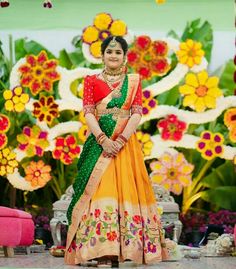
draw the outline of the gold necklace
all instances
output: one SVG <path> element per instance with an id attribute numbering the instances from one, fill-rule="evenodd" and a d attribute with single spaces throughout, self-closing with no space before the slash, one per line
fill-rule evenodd
<path id="1" fill-rule="evenodd" d="M 114 77 L 108 77 L 107 74 L 103 73 L 102 74 L 105 80 L 113 83 L 118 81 L 122 78 L 122 74 L 116 78 Z"/>
<path id="2" fill-rule="evenodd" d="M 106 68 L 102 71 L 107 75 L 112 76 L 120 76 L 124 71 L 123 72 L 123 67 L 118 68 L 120 69 L 113 70 L 109 70 L 109 69 L 105 67 Z"/>
<path id="3" fill-rule="evenodd" d="M 123 74 L 120 78 L 120 82 L 118 86 L 114 87 L 112 85 L 110 81 L 106 79 L 106 75 L 105 77 L 103 73 L 102 72 L 102 76 L 104 80 L 105 81 L 112 92 L 112 96 L 113 98 L 117 98 L 121 97 L 121 93 L 120 91 L 123 84 L 124 78 L 125 78 L 125 74 Z"/>

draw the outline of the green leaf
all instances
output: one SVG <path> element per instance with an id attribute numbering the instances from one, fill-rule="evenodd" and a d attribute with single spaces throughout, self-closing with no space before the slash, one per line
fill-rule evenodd
<path id="1" fill-rule="evenodd" d="M 111 226 L 111 228 L 117 228 L 117 223 L 112 223 Z"/>
<path id="2" fill-rule="evenodd" d="M 102 244 L 103 243 L 106 241 L 106 238 L 104 237 L 100 237 L 99 240 Z"/>
<path id="3" fill-rule="evenodd" d="M 128 235 L 125 236 L 129 239 L 133 239 L 135 237 L 133 236 L 128 234 Z"/>
<path id="4" fill-rule="evenodd" d="M 15 42 L 15 55 L 16 61 L 17 61 L 22 58 L 27 54 L 27 50 L 26 52 L 24 45 L 25 47 L 25 39 L 21 38 L 23 39 L 17 39 Z"/>
<path id="5" fill-rule="evenodd" d="M 227 209 L 232 211 L 236 211 L 236 201 L 235 197 L 236 191 L 236 186 L 221 186 L 211 190 L 203 191 L 201 198 L 206 201 L 216 205 L 220 207 L 221 208 Z"/>
<path id="6" fill-rule="evenodd" d="M 65 49 L 64 49 L 60 51 L 59 54 L 59 65 L 68 69 L 71 69 L 72 65 L 72 63 L 68 54 Z"/>
<path id="7" fill-rule="evenodd" d="M 201 20 L 199 19 L 197 19 L 193 21 L 189 23 L 188 23 L 185 29 L 181 38 L 184 42 L 187 39 L 192 39 L 196 41 L 198 41 L 202 43 L 203 49 L 205 52 L 205 56 L 208 62 L 210 62 L 212 49 L 213 41 L 213 32 L 212 27 L 209 22 L 205 21 L 201 26 L 200 24 Z"/>
<path id="8" fill-rule="evenodd" d="M 102 224 L 105 229 L 109 228 L 108 227 L 108 224 L 104 221 L 103 220 Z"/>
<path id="9" fill-rule="evenodd" d="M 113 207 L 111 206 L 106 206 L 106 210 L 111 213 L 113 212 Z"/>
<path id="10" fill-rule="evenodd" d="M 74 67 L 83 65 L 83 64 L 85 60 L 85 59 L 82 52 L 78 51 L 76 51 L 69 54 L 69 56 L 70 60 Z"/>
<path id="11" fill-rule="evenodd" d="M 3 86 L 4 83 L 7 88 L 7 85 L 6 85 L 8 81 L 10 72 L 10 65 L 9 61 L 4 54 L 3 50 L 2 49 L 2 43 L 0 40 L 0 79 L 2 83 L 0 83 L 0 90 L 6 88 L 4 87 Z M 2 106 L 2 105 L 0 106 L 1 108 Z"/>
<path id="12" fill-rule="evenodd" d="M 235 197 L 236 191 L 236 176 L 233 165 L 231 161 L 227 161 L 221 165 L 217 166 L 216 168 L 212 168 L 212 172 L 205 177 L 202 181 L 203 186 L 209 188 L 209 190 L 203 191 L 201 195 L 201 198 L 219 207 L 235 211 L 236 209 L 236 201 Z"/>
<path id="13" fill-rule="evenodd" d="M 235 66 L 233 60 L 229 60 L 224 66 L 220 79 L 219 86 L 219 88 L 223 90 L 224 96 L 233 95 L 234 95 L 235 84 L 233 78 L 235 70 Z"/>
<path id="14" fill-rule="evenodd" d="M 15 53 L 17 62 L 20 58 L 21 58 L 25 56 L 27 54 L 31 54 L 35 55 L 39 54 L 42 50 L 45 50 L 46 51 L 49 58 L 56 58 L 54 55 L 43 46 L 37 42 L 32 40 L 30 41 L 26 41 L 26 39 L 19 39 L 15 41 Z"/>
<path id="15" fill-rule="evenodd" d="M 88 235 L 88 239 L 90 239 L 95 235 L 94 231 L 91 231 Z"/>
<path id="16" fill-rule="evenodd" d="M 82 42 L 81 35 L 79 35 L 75 36 L 72 40 L 72 44 L 77 48 L 80 48 L 82 51 Z"/>
<path id="17" fill-rule="evenodd" d="M 231 161 L 226 161 L 225 163 L 221 165 L 216 168 L 212 168 L 212 172 L 202 180 L 202 182 L 203 186 L 214 189 L 215 188 L 223 186 L 236 186 L 236 174 L 235 174 L 233 165 Z"/>
<path id="18" fill-rule="evenodd" d="M 96 221 L 92 221 L 91 224 L 91 226 L 95 227 L 96 225 Z"/>
<path id="19" fill-rule="evenodd" d="M 167 37 L 171 37 L 174 38 L 178 40 L 180 40 L 180 38 L 177 33 L 173 30 L 172 30 L 167 33 Z"/>
<path id="20" fill-rule="evenodd" d="M 173 88 L 169 91 L 163 93 L 159 95 L 157 99 L 158 99 L 158 104 L 161 105 L 159 104 L 172 105 L 176 105 L 176 103 L 177 103 L 180 96 L 178 88 L 178 86 L 177 86 Z"/>

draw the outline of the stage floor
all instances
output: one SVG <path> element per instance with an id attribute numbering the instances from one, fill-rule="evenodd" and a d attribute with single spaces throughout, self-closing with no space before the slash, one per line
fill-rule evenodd
<path id="1" fill-rule="evenodd" d="M 236 257 L 216 257 L 212 258 L 208 257 L 203 257 L 199 259 L 184 259 L 178 262 L 162 262 L 156 265 L 148 266 L 144 266 L 140 265 L 138 266 L 130 262 L 124 263 L 119 266 L 122 268 L 146 268 L 171 269 L 236 269 Z M 14 258 L 5 258 L 1 252 L 0 257 L 0 267 L 3 268 L 45 268 L 62 269 L 66 269 L 79 268 L 78 266 L 69 266 L 64 264 L 63 258 L 52 257 L 48 252 L 40 254 L 32 253 L 29 255 L 16 254 Z M 91 269 L 96 267 L 88 267 Z M 87 267 L 80 267 L 85 268 Z"/>

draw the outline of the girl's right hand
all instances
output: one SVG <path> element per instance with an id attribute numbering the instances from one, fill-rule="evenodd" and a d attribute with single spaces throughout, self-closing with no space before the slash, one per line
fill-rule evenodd
<path id="1" fill-rule="evenodd" d="M 103 149 L 107 155 L 110 155 L 110 157 L 115 157 L 119 151 L 118 147 L 116 146 L 115 141 L 112 140 L 108 138 L 106 138 L 102 144 L 101 147 L 102 145 Z"/>

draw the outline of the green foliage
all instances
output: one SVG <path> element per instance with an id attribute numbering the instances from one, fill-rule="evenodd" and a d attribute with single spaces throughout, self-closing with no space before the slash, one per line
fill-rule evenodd
<path id="1" fill-rule="evenodd" d="M 219 208 L 224 208 L 229 210 L 236 211 L 236 201 L 235 197 L 236 191 L 236 178 L 234 168 L 232 162 L 226 161 L 224 164 L 220 165 L 215 168 L 212 168 L 212 172 L 205 177 L 202 181 L 204 187 L 209 188 L 202 193 L 201 198 L 215 205 Z"/>
<path id="2" fill-rule="evenodd" d="M 49 58 L 56 58 L 54 55 L 43 46 L 37 42 L 35 41 L 29 40 L 31 41 L 27 41 L 26 38 L 20 38 L 22 39 L 17 39 L 15 42 L 15 55 L 16 61 L 17 61 L 29 54 L 37 55 L 43 50 L 45 50 L 46 51 Z"/>
<path id="3" fill-rule="evenodd" d="M 219 87 L 223 90 L 224 96 L 234 95 L 235 85 L 233 78 L 235 70 L 235 66 L 233 60 L 229 60 L 225 65 L 223 65 L 222 69 L 223 69 L 222 73 L 220 77 Z"/>
<path id="4" fill-rule="evenodd" d="M 178 91 L 178 86 L 175 86 L 175 87 L 168 91 L 161 94 L 157 97 L 158 103 L 159 105 L 163 104 L 167 105 L 171 105 L 173 106 L 177 104 L 180 97 L 179 90 Z"/>

